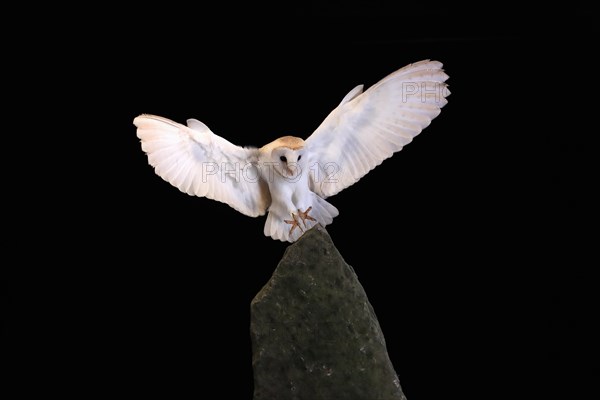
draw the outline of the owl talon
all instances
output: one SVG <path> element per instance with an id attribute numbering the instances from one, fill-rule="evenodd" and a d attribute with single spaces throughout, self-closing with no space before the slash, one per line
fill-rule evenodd
<path id="1" fill-rule="evenodd" d="M 299 224 L 296 218 L 296 215 L 292 213 L 291 212 L 292 220 L 284 220 L 285 223 L 290 224 L 292 225 L 289 231 L 289 235 L 291 235 L 295 228 L 299 228 L 302 232 L 302 229 Z"/>
<path id="2" fill-rule="evenodd" d="M 317 220 L 308 214 L 312 210 L 312 206 L 310 206 L 304 212 L 299 209 L 298 210 L 298 215 L 302 221 L 302 222 L 305 228 L 306 226 L 306 220 L 315 221 Z"/>

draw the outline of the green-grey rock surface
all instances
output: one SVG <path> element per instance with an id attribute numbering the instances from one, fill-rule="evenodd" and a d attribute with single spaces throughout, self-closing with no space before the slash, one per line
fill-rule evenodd
<path id="1" fill-rule="evenodd" d="M 384 337 L 373 309 L 352 267 L 346 264 L 324 228 L 316 226 L 287 248 L 272 277 L 251 302 L 251 330 L 254 382 L 254 400 L 386 400 L 405 399 L 397 376 L 388 356 Z"/>

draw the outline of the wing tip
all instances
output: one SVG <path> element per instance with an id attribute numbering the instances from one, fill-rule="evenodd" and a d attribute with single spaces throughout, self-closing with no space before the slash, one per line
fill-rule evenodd
<path id="1" fill-rule="evenodd" d="M 167 124 L 178 128 L 182 125 L 174 121 L 167 118 L 152 114 L 143 113 L 134 118 L 133 123 L 136 127 L 140 128 L 145 123 L 150 123 L 157 122 Z"/>

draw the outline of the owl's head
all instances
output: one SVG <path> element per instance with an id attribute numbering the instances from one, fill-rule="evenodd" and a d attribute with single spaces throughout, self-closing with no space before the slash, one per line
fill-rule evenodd
<path id="1" fill-rule="evenodd" d="M 303 173 L 308 173 L 307 168 L 307 157 L 304 150 L 304 140 L 300 138 L 291 136 L 284 136 L 274 141 L 270 147 L 272 147 L 270 159 L 276 172 L 285 178 L 290 179 L 296 179 Z"/>

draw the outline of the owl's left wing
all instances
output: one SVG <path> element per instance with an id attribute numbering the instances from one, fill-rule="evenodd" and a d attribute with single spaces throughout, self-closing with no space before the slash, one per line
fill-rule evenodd
<path id="1" fill-rule="evenodd" d="M 358 86 L 346 95 L 338 107 L 334 109 L 305 142 L 305 147 L 311 155 L 311 189 L 323 198 L 333 195 L 353 184 L 375 167 L 401 149 L 425 128 L 440 113 L 441 109 L 447 102 L 446 98 L 450 93 L 445 82 L 448 76 L 442 69 L 442 63 L 436 61 L 424 60 L 406 66 L 387 76 L 362 93 L 362 85 Z"/>

